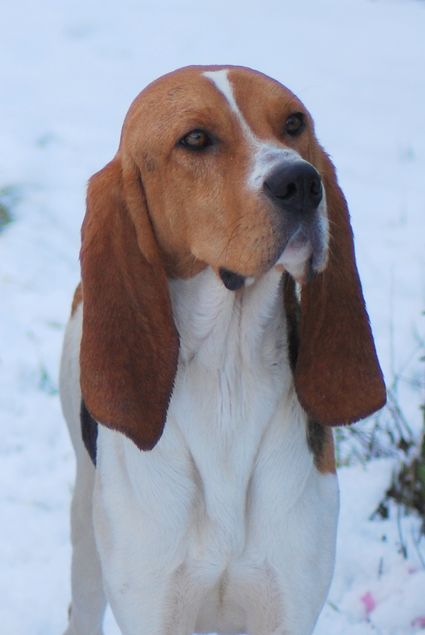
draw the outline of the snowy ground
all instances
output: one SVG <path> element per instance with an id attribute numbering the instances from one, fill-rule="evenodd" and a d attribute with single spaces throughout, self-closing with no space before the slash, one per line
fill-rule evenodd
<path id="1" fill-rule="evenodd" d="M 194 63 L 228 63 L 248 65 L 274 76 L 297 92 L 315 116 L 319 137 L 334 159 L 351 208 L 360 270 L 380 356 L 388 380 L 401 373 L 400 402 L 414 428 L 419 429 L 419 395 L 408 386 L 420 377 L 417 348 L 421 312 L 425 307 L 425 251 L 424 247 L 425 173 L 425 2 L 410 0 L 273 0 L 157 1 L 46 0 L 36 5 L 28 0 L 3 3 L 0 51 L 0 132 L 1 138 L 0 189 L 13 186 L 17 198 L 13 210 L 15 221 L 0 234 L 1 271 L 0 370 L 1 449 L 0 630 L 3 635 L 59 635 L 65 626 L 69 589 L 69 548 L 68 509 L 73 477 L 73 457 L 62 420 L 57 395 L 57 369 L 62 335 L 78 273 L 79 228 L 84 210 L 85 183 L 89 175 L 106 163 L 115 152 L 123 117 L 132 98 L 148 81 L 176 67 Z M 389 483 L 395 460 L 386 459 L 340 470 L 342 505 L 336 573 L 329 600 L 318 625 L 315 635 L 412 635 L 425 629 L 425 590 L 424 545 L 417 545 L 418 522 L 412 518 L 399 518 L 394 506 L 388 520 L 369 520 Z M 108 617 L 107 635 L 118 632 Z M 399 553 L 402 542 L 408 550 L 407 560 Z"/>

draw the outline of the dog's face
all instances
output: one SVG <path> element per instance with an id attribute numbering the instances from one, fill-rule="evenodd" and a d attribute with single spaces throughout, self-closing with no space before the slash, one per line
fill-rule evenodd
<path id="1" fill-rule="evenodd" d="M 300 281 L 309 270 L 320 271 L 325 267 L 328 235 L 325 195 L 321 174 L 321 151 L 315 138 L 312 119 L 301 102 L 286 88 L 262 74 L 246 69 L 199 68 L 193 67 L 168 75 L 150 85 L 133 103 L 124 126 L 120 151 L 124 163 L 134 161 L 140 171 L 149 214 L 170 276 L 190 277 L 206 265 L 210 265 L 230 288 L 238 288 L 246 277 L 257 278 L 274 265 L 284 268 Z"/>
<path id="2" fill-rule="evenodd" d="M 237 291 L 248 277 L 256 279 L 272 267 L 286 271 L 302 285 L 300 302 L 284 297 L 289 324 L 292 320 L 299 345 L 293 355 L 294 384 L 301 405 L 315 422 L 330 425 L 352 422 L 373 412 L 385 402 L 385 389 L 373 342 L 356 267 L 347 203 L 338 185 L 333 165 L 315 138 L 312 119 L 300 101 L 278 82 L 249 69 L 234 67 L 190 67 L 160 78 L 136 97 L 124 124 L 119 150 L 114 159 L 90 180 L 82 239 L 83 329 L 80 358 L 82 395 L 93 418 L 128 435 L 142 449 L 152 448 L 161 436 L 177 366 L 179 345 L 168 288 L 168 277 L 190 277 L 210 265 L 228 290 Z"/>

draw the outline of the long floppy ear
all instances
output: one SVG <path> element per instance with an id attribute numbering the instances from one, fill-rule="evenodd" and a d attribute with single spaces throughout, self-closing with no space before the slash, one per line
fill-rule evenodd
<path id="1" fill-rule="evenodd" d="M 149 450 L 156 444 L 162 433 L 177 367 L 178 337 L 173 320 L 166 278 L 148 215 L 141 182 L 132 184 L 134 190 L 138 187 L 138 196 L 131 195 L 131 213 L 125 199 L 121 161 L 117 158 L 90 179 L 87 198 L 87 210 L 82 229 L 81 261 L 83 296 L 83 328 L 80 357 L 82 395 L 88 411 L 98 422 L 126 434 L 140 449 Z M 138 232 L 132 221 L 137 218 Z"/>
<path id="2" fill-rule="evenodd" d="M 301 315 L 299 327 L 299 345 L 294 374 L 295 387 L 300 402 L 309 416 L 319 423 L 330 425 L 352 423 L 373 413 L 385 404 L 386 396 L 384 381 L 376 353 L 355 260 L 353 238 L 346 201 L 337 183 L 335 170 L 328 156 L 323 151 L 322 162 L 322 173 L 326 194 L 330 231 L 329 259 L 325 271 L 317 275 L 301 289 Z"/>

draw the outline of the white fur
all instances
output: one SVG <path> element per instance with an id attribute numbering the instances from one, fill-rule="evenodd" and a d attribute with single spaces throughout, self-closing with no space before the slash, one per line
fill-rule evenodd
<path id="1" fill-rule="evenodd" d="M 96 546 L 92 518 L 92 500 L 95 476 L 95 471 L 82 440 L 80 418 L 81 396 L 79 381 L 79 353 L 81 337 L 82 315 L 82 305 L 80 305 L 69 321 L 65 334 L 60 371 L 60 392 L 62 408 L 69 430 L 76 457 L 76 477 L 71 509 L 71 540 L 73 545 L 71 576 L 72 600 L 72 613 L 66 635 L 100 635 L 106 601 L 103 589 L 101 568 Z"/>
<path id="2" fill-rule="evenodd" d="M 174 314 L 181 341 L 178 370 L 164 433 L 154 450 L 142 453 L 123 435 L 99 425 L 98 456 L 93 497 L 95 537 L 102 568 L 105 591 L 123 635 L 188 635 L 193 632 L 246 633 L 254 635 L 310 635 L 327 594 L 333 568 L 338 502 L 337 476 L 318 473 L 306 441 L 306 418 L 296 398 L 288 362 L 280 275 L 275 269 L 235 294 L 227 290 L 209 268 L 192 279 L 171 281 L 170 290 Z M 93 472 L 79 435 L 78 351 L 81 327 L 81 311 L 76 312 L 68 327 L 63 355 L 61 389 L 64 408 L 77 454 L 77 498 L 87 515 L 74 535 L 73 610 L 67 635 L 96 635 L 104 608 L 98 573 L 98 557 L 93 542 L 93 529 L 89 509 L 92 500 Z M 77 593 L 87 574 L 91 575 L 94 603 Z M 85 546 L 78 555 L 78 545 L 85 541 Z"/>

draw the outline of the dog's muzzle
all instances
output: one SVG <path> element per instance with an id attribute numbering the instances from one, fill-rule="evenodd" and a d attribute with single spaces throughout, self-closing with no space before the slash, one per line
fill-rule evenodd
<path id="1" fill-rule="evenodd" d="M 326 207 L 321 177 L 317 170 L 309 163 L 301 159 L 279 164 L 267 177 L 263 184 L 263 191 L 272 202 L 273 206 L 280 218 L 282 225 L 282 232 L 285 237 L 282 251 L 276 263 L 282 265 L 300 284 L 308 281 L 314 273 L 322 271 L 326 263 L 327 253 L 327 224 Z"/>
<path id="2" fill-rule="evenodd" d="M 306 161 L 300 159 L 281 163 L 273 169 L 263 182 L 263 191 L 273 204 L 274 213 L 278 218 L 276 233 L 279 238 L 276 245 L 277 251 L 274 261 L 269 266 L 280 265 L 298 282 L 303 283 L 308 281 L 315 272 L 322 271 L 326 263 L 327 251 L 327 226 L 326 207 L 321 177 L 315 168 Z M 218 274 L 227 290 L 235 291 L 244 286 L 246 278 L 237 272 L 221 267 Z"/>

